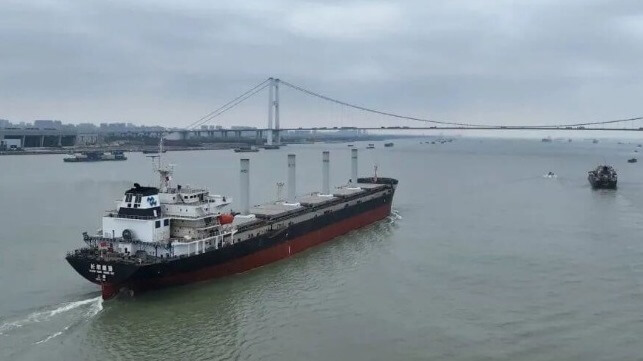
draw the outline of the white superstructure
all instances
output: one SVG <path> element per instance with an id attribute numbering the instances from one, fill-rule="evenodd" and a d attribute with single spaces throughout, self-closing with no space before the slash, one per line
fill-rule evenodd
<path id="1" fill-rule="evenodd" d="M 117 202 L 116 209 L 107 211 L 102 221 L 102 228 L 97 235 L 101 242 L 103 248 L 109 248 L 115 253 L 125 256 L 133 255 L 142 252 L 155 257 L 170 257 L 202 253 L 207 248 L 220 248 L 224 243 L 232 241 L 234 233 L 232 225 L 233 216 L 222 212 L 223 208 L 232 202 L 229 197 L 218 195 L 211 195 L 207 189 L 185 187 L 171 185 L 172 167 L 164 167 L 159 156 L 157 171 L 160 178 L 159 187 L 143 187 L 138 184 L 126 191 L 122 199 Z"/>

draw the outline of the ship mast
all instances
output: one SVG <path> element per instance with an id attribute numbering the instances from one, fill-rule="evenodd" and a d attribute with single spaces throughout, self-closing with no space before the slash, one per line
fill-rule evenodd
<path id="1" fill-rule="evenodd" d="M 161 165 L 162 165 L 161 159 L 163 151 L 163 135 L 160 136 L 159 144 L 158 169 L 161 169 Z"/>
<path id="2" fill-rule="evenodd" d="M 170 184 L 172 171 L 171 167 L 163 167 L 162 161 L 163 147 L 163 136 L 161 135 L 159 143 L 158 163 L 157 167 L 157 171 L 159 174 L 159 188 L 161 192 L 167 192 Z"/>

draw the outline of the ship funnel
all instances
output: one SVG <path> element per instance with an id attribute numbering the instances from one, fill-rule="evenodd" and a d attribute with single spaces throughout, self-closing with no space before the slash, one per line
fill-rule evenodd
<path id="1" fill-rule="evenodd" d="M 329 151 L 324 151 L 322 155 L 322 193 L 326 195 L 330 194 L 329 175 Z"/>
<path id="2" fill-rule="evenodd" d="M 351 182 L 353 183 L 357 183 L 358 163 L 358 150 L 356 149 L 351 149 Z"/>
<path id="3" fill-rule="evenodd" d="M 249 205 L 250 207 L 249 198 L 250 183 L 249 174 L 249 159 L 241 159 L 240 164 L 240 205 L 242 208 L 242 215 L 249 215 Z"/>
<path id="4" fill-rule="evenodd" d="M 295 154 L 288 154 L 288 192 L 287 201 L 291 203 L 295 203 L 296 191 L 296 169 Z"/>

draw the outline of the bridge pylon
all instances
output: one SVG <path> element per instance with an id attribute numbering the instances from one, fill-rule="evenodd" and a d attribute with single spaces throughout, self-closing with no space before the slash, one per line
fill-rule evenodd
<path id="1" fill-rule="evenodd" d="M 269 83 L 268 85 L 269 89 L 268 94 L 269 98 L 267 142 L 268 146 L 278 145 L 281 143 L 280 130 L 279 96 L 279 86 L 280 80 L 273 78 L 269 78 Z M 273 118 L 274 120 L 274 128 L 273 125 Z"/>

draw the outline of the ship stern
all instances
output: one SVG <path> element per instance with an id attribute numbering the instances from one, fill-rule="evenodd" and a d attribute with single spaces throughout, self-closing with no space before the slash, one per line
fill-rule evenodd
<path id="1" fill-rule="evenodd" d="M 81 249 L 68 254 L 65 258 L 75 271 L 89 281 L 101 286 L 102 297 L 106 300 L 115 296 L 121 288 L 126 287 L 134 281 L 133 276 L 141 266 L 128 262 L 124 262 L 121 260 L 111 260 L 102 258 L 93 254 L 86 249 Z"/>

